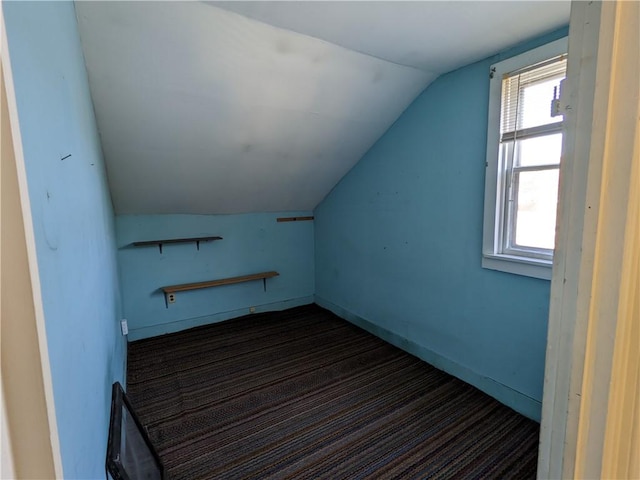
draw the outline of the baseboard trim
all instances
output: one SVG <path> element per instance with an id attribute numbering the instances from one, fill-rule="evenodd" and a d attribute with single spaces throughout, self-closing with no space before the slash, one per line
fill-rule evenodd
<path id="1" fill-rule="evenodd" d="M 488 377 L 482 375 L 410 340 L 377 325 L 323 298 L 315 295 L 315 303 L 374 335 L 415 356 L 435 367 L 452 375 L 470 384 L 521 414 L 540 423 L 541 411 L 541 402 L 530 397 Z"/>
<path id="2" fill-rule="evenodd" d="M 133 341 L 176 332 L 200 326 L 219 322 L 247 315 L 249 314 L 249 307 L 198 317 L 180 320 L 172 322 L 138 328 L 129 330 L 128 340 Z M 284 310 L 298 306 L 314 303 L 314 296 L 313 295 L 260 305 L 255 306 L 255 313 Z"/>

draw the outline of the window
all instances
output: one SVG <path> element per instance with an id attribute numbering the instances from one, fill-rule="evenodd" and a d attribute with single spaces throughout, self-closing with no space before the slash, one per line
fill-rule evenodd
<path id="1" fill-rule="evenodd" d="M 541 278 L 550 279 L 554 245 L 560 159 L 562 148 L 563 117 L 553 113 L 552 108 L 560 93 L 560 82 L 566 77 L 566 52 L 567 42 L 565 38 L 530 51 L 492 66 L 490 89 L 486 170 L 483 252 L 482 267 Z"/>

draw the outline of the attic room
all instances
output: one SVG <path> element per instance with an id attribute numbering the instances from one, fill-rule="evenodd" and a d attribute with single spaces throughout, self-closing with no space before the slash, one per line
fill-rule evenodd
<path id="1" fill-rule="evenodd" d="M 545 1 L 479 2 L 128 2 L 2 2 L 2 471 L 1 478 L 118 478 L 105 472 L 114 385 L 121 384 L 170 478 L 640 478 L 640 219 L 640 3 Z"/>

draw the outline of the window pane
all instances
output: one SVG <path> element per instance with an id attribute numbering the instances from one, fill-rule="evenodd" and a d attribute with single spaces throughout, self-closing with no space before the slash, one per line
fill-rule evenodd
<path id="1" fill-rule="evenodd" d="M 515 227 L 515 246 L 554 249 L 556 213 L 558 190 L 559 169 L 538 171 L 522 172 L 517 172 L 517 197 Z"/>
<path id="2" fill-rule="evenodd" d="M 501 119 L 501 134 L 562 121 L 560 117 L 551 117 L 550 112 L 555 87 L 557 97 L 559 93 L 559 86 L 561 81 L 566 75 L 566 57 L 553 59 L 520 72 L 515 71 L 503 77 L 502 90 Z"/>
<path id="3" fill-rule="evenodd" d="M 521 129 L 554 123 L 562 120 L 562 117 L 551 117 L 551 102 L 554 97 L 554 86 L 557 90 L 559 96 L 559 86 L 563 76 L 558 76 L 554 78 L 534 83 L 530 85 L 521 86 L 519 102 L 517 128 Z"/>
<path id="4" fill-rule="evenodd" d="M 531 138 L 523 140 L 517 141 L 517 149 L 516 166 L 529 166 L 555 164 L 559 164 L 561 155 L 562 145 L 562 133 L 555 134 Z"/>

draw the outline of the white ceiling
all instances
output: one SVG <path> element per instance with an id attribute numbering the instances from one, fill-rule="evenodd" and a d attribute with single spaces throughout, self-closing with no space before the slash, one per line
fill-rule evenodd
<path id="1" fill-rule="evenodd" d="M 416 97 L 438 75 L 568 22 L 568 2 L 433 2 L 331 2 L 227 2 L 220 4 L 193 2 L 75 2 L 80 32 L 116 213 L 238 213 L 313 209 Z"/>
<path id="2" fill-rule="evenodd" d="M 570 1 L 512 1 L 233 1 L 205 2 L 269 24 L 322 39 L 338 45 L 392 62 L 440 74 L 481 59 L 523 41 L 557 29 L 569 23 Z"/>

